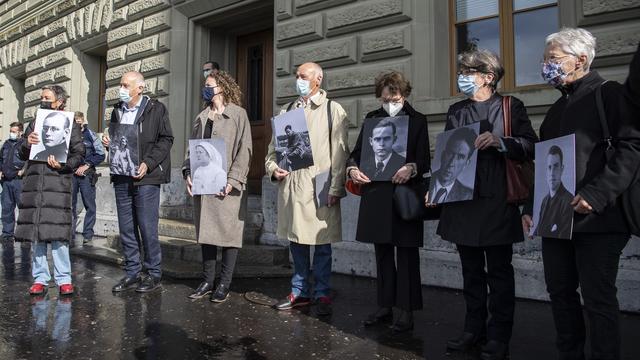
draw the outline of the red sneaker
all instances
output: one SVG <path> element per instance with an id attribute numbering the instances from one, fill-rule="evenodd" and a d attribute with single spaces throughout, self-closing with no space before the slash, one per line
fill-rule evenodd
<path id="1" fill-rule="evenodd" d="M 59 291 L 60 295 L 70 295 L 74 293 L 74 288 L 72 284 L 64 284 L 59 287 Z"/>
<path id="2" fill-rule="evenodd" d="M 46 293 L 47 291 L 47 286 L 43 284 L 39 283 L 35 283 L 30 287 L 29 292 L 29 294 L 33 296 L 42 295 Z"/>

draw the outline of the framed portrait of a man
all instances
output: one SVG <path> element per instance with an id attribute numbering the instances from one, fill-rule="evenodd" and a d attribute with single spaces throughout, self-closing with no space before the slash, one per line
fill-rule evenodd
<path id="1" fill-rule="evenodd" d="M 436 146 L 434 159 L 432 163 L 430 188 L 429 193 L 429 202 L 437 204 L 472 200 L 475 186 L 475 178 L 477 163 L 477 153 L 474 144 L 480 130 L 480 122 L 440 133 L 436 138 Z"/>
<path id="2" fill-rule="evenodd" d="M 363 142 L 360 169 L 371 181 L 390 181 L 395 174 L 406 162 L 406 154 L 409 116 L 397 116 L 395 117 L 375 118 L 365 119 L 363 131 Z"/>
<path id="3" fill-rule="evenodd" d="M 575 192 L 575 134 L 557 138 L 535 144 L 535 175 L 533 221 L 531 235 L 550 238 L 571 239 L 573 224 L 574 209 L 571 205 Z"/>
<path id="4" fill-rule="evenodd" d="M 137 125 L 127 124 L 112 123 L 109 128 L 110 145 L 109 147 L 110 173 L 114 175 L 135 176 L 137 173 L 139 162 L 138 140 Z"/>
<path id="5" fill-rule="evenodd" d="M 314 164 L 311 144 L 304 109 L 298 108 L 274 117 L 272 120 L 273 134 L 275 141 L 276 160 L 280 168 L 287 171 L 293 171 L 309 167 Z"/>
<path id="6" fill-rule="evenodd" d="M 74 120 L 74 113 L 62 111 L 52 110 L 38 109 L 34 126 L 34 132 L 38 134 L 40 138 L 40 143 L 32 146 L 30 151 L 29 160 L 46 162 L 52 154 L 59 163 L 66 163 L 72 127 Z"/>
<path id="7" fill-rule="evenodd" d="M 225 189 L 227 182 L 227 162 L 225 141 L 221 138 L 216 137 L 208 139 L 193 139 L 189 140 L 189 155 L 191 171 L 192 189 L 193 195 L 208 195 L 220 193 Z"/>

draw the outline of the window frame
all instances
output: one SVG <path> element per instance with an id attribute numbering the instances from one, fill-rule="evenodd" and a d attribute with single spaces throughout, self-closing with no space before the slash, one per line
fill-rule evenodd
<path id="1" fill-rule="evenodd" d="M 461 94 L 457 90 L 457 83 L 456 76 L 452 76 L 457 73 L 457 33 L 456 29 L 457 25 L 494 18 L 498 18 L 499 32 L 499 39 L 500 57 L 505 70 L 505 73 L 499 84 L 498 90 L 503 91 L 518 91 L 543 89 L 548 86 L 544 83 L 528 85 L 516 86 L 515 59 L 514 26 L 514 17 L 516 14 L 529 12 L 547 8 L 556 7 L 558 10 L 558 24 L 560 27 L 560 2 L 540 5 L 514 11 L 513 0 L 498 0 L 498 15 L 485 16 L 461 21 L 457 21 L 456 8 L 456 0 L 449 0 L 449 33 L 450 55 L 450 80 L 450 93 L 455 96 Z"/>

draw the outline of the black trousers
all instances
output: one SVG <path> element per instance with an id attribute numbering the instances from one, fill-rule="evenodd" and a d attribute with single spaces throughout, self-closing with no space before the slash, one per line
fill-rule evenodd
<path id="1" fill-rule="evenodd" d="M 485 247 L 457 246 L 461 261 L 463 276 L 463 292 L 466 304 L 466 311 L 464 331 L 471 333 L 504 343 L 509 343 L 512 333 L 515 304 L 515 293 L 514 272 L 512 264 L 512 244 Z"/>
<path id="2" fill-rule="evenodd" d="M 378 306 L 383 307 L 391 307 L 395 306 L 402 310 L 409 311 L 419 310 L 423 308 L 423 304 L 420 272 L 419 247 L 396 247 L 392 245 L 382 244 L 375 244 L 375 250 L 377 270 L 377 290 Z"/>
<path id="3" fill-rule="evenodd" d="M 547 238 L 542 238 L 542 249 L 546 284 L 550 297 L 557 335 L 556 344 L 562 360 L 585 359 L 584 349 L 585 341 L 585 325 L 578 287 L 581 291 L 585 309 L 590 325 L 592 359 L 620 359 L 619 305 L 617 298 L 617 289 L 615 285 L 618 269 L 620 254 L 630 238 L 628 234 L 617 234 L 573 233 L 572 241 Z"/>
<path id="4" fill-rule="evenodd" d="M 218 250 L 218 246 L 205 244 L 201 244 L 203 263 L 203 273 L 204 281 L 213 285 L 215 279 L 216 271 L 216 261 Z M 222 262 L 220 278 L 220 283 L 228 287 L 230 286 L 239 250 L 238 248 L 228 247 L 222 247 Z"/>

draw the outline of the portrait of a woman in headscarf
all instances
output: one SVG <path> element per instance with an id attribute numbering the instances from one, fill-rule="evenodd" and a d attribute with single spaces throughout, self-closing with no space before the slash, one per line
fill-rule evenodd
<path id="1" fill-rule="evenodd" d="M 222 192 L 227 182 L 227 176 L 222 167 L 222 157 L 217 149 L 211 143 L 203 141 L 196 145 L 194 158 L 196 167 L 193 173 L 193 194 L 214 194 Z"/>

